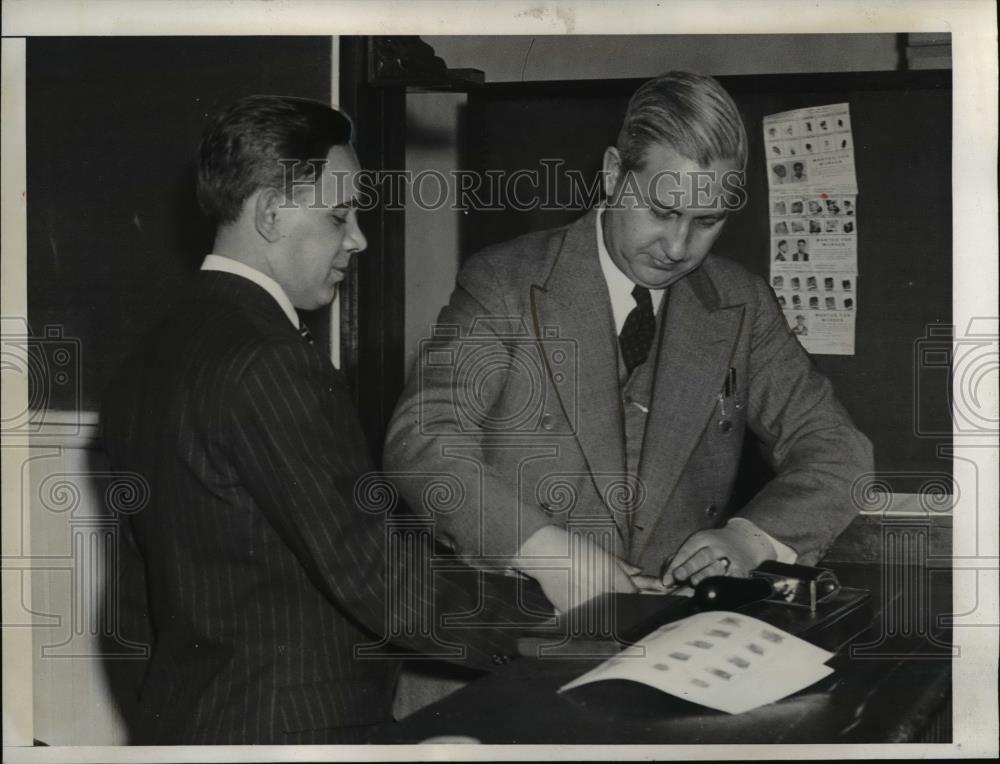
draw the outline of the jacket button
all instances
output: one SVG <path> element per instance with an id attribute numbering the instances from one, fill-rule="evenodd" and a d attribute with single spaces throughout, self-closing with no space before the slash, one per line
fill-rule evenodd
<path id="1" fill-rule="evenodd" d="M 714 504 L 710 504 L 705 508 L 705 513 L 710 519 L 714 519 L 717 516 L 718 512 L 717 506 Z"/>
<path id="2" fill-rule="evenodd" d="M 544 430 L 549 431 L 553 429 L 553 419 L 551 414 L 545 413 L 541 419 L 541 425 Z"/>

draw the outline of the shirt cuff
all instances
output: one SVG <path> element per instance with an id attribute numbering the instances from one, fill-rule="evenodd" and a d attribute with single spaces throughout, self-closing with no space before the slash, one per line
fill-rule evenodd
<path id="1" fill-rule="evenodd" d="M 754 523 L 746 518 L 734 517 L 728 521 L 729 524 L 736 523 L 744 523 L 749 525 L 755 532 L 760 534 L 772 544 L 776 554 L 776 561 L 781 563 L 790 564 L 794 564 L 798 558 L 797 551 L 779 541 L 762 530 Z"/>

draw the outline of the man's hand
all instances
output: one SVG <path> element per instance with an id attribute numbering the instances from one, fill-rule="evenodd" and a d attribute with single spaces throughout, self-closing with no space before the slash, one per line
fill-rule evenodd
<path id="1" fill-rule="evenodd" d="M 641 570 L 619 559 L 583 535 L 569 532 L 556 526 L 544 526 L 525 541 L 513 563 L 516 568 L 537 580 L 545 595 L 559 612 L 565 612 L 601 594 L 609 592 L 636 592 L 636 587 L 630 578 Z"/>
<path id="2" fill-rule="evenodd" d="M 721 529 L 705 530 L 694 533 L 684 542 L 670 561 L 666 564 L 663 579 L 664 584 L 687 583 L 694 586 L 707 577 L 723 575 L 745 577 L 765 560 L 776 559 L 776 551 L 764 533 L 750 523 L 731 523 Z"/>

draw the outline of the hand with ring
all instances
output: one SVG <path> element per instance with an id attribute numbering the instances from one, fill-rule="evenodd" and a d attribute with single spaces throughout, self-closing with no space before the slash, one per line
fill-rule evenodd
<path id="1" fill-rule="evenodd" d="M 729 523 L 725 528 L 699 531 L 691 535 L 664 566 L 663 581 L 666 586 L 684 582 L 694 587 L 703 579 L 713 576 L 726 576 L 745 577 L 764 560 L 775 559 L 776 553 L 770 541 L 751 523 Z"/>

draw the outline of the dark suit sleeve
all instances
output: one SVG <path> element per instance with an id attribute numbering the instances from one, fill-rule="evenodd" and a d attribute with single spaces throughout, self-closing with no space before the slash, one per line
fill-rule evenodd
<path id="1" fill-rule="evenodd" d="M 432 630 L 427 621 L 447 613 L 479 611 L 479 621 L 495 624 L 495 628 L 448 632 L 446 642 L 462 641 L 468 649 L 467 664 L 485 668 L 515 653 L 517 609 L 488 591 L 481 592 L 475 576 L 433 576 L 433 585 L 427 584 L 426 551 L 403 542 L 403 552 L 387 562 L 387 525 L 384 513 L 363 510 L 354 500 L 358 479 L 370 472 L 364 440 L 342 376 L 320 352 L 302 342 L 268 345 L 256 350 L 236 382 L 232 395 L 231 446 L 239 471 L 257 505 L 294 552 L 317 586 L 343 611 L 377 635 L 408 634 L 403 644 L 424 654 L 437 655 L 439 643 L 430 632 L 443 634 L 439 624 Z M 544 602 L 540 594 L 531 603 L 538 607 Z"/>
<path id="2" fill-rule="evenodd" d="M 802 564 L 814 564 L 857 514 L 852 493 L 858 481 L 873 473 L 872 443 L 855 427 L 843 406 L 836 400 L 831 383 L 813 367 L 812 361 L 788 328 L 769 286 L 762 280 L 754 278 L 755 296 L 750 357 L 749 426 L 760 440 L 776 476 L 738 513 L 778 540 L 795 550 Z"/>

